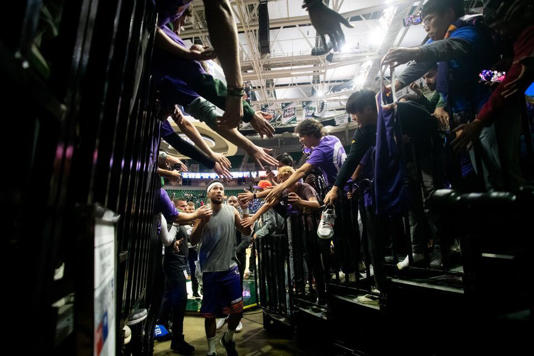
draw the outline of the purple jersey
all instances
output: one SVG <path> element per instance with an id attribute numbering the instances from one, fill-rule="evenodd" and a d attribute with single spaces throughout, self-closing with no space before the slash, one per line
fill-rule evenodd
<path id="1" fill-rule="evenodd" d="M 328 135 L 321 138 L 319 145 L 313 148 L 311 155 L 308 158 L 306 162 L 321 170 L 327 185 L 330 186 L 334 184 L 338 172 L 347 156 L 344 148 L 339 139 L 334 136 Z"/>
<path id="2" fill-rule="evenodd" d="M 163 215 L 169 223 L 173 222 L 179 214 L 178 211 L 165 190 L 162 188 L 160 188 L 160 193 L 158 199 L 156 203 L 156 213 L 162 213 Z"/>

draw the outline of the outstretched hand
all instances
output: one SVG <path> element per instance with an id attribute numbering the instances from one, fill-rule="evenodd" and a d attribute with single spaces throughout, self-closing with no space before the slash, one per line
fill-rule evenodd
<path id="1" fill-rule="evenodd" d="M 225 111 L 222 117 L 217 120 L 217 125 L 223 128 L 230 130 L 238 127 L 242 119 L 243 115 L 243 107 L 241 97 L 229 95 L 227 94 L 225 104 Z"/>
<path id="2" fill-rule="evenodd" d="M 262 139 L 264 135 L 268 137 L 273 137 L 273 135 L 275 131 L 273 127 L 266 119 L 266 117 L 271 116 L 267 113 L 263 112 L 259 111 L 254 114 L 250 123 L 255 130 L 256 130 Z"/>
<path id="3" fill-rule="evenodd" d="M 179 159 L 176 157 L 169 155 L 167 155 L 166 158 L 167 162 L 172 166 L 178 166 L 180 171 L 184 172 L 188 171 L 188 169 L 186 165 Z"/>
<path id="4" fill-rule="evenodd" d="M 214 170 L 221 178 L 226 179 L 231 179 L 233 178 L 230 171 L 226 168 L 222 166 L 219 162 L 216 162 L 215 165 Z"/>
<path id="5" fill-rule="evenodd" d="M 188 58 L 188 59 L 201 61 L 208 60 L 216 58 L 216 54 L 214 50 L 211 48 L 207 46 L 202 47 L 198 46 L 194 46 L 189 49 Z"/>
<path id="6" fill-rule="evenodd" d="M 195 211 L 196 217 L 197 218 L 203 219 L 208 221 L 212 214 L 213 213 L 211 208 L 206 205 L 200 207 Z"/>
<path id="7" fill-rule="evenodd" d="M 412 48 L 406 48 L 400 47 L 398 48 L 393 48 L 388 51 L 382 60 L 382 65 L 390 66 L 391 67 L 395 67 L 408 62 L 415 59 L 419 53 L 419 48 L 416 47 Z"/>
<path id="8" fill-rule="evenodd" d="M 303 8 L 307 9 L 312 25 L 316 30 L 317 34 L 323 36 L 328 35 L 333 46 L 336 51 L 339 51 L 343 45 L 345 41 L 344 35 L 340 25 L 342 24 L 350 28 L 354 27 L 345 18 L 335 11 L 326 6 L 321 0 L 304 0 Z"/>
<path id="9" fill-rule="evenodd" d="M 229 169 L 231 168 L 231 164 L 230 162 L 223 154 L 214 152 L 213 153 L 211 158 L 215 161 L 218 162 L 221 166 L 227 169 Z"/>
<path id="10" fill-rule="evenodd" d="M 267 203 L 271 203 L 278 199 L 282 194 L 283 190 L 282 188 L 281 190 L 281 186 L 278 186 L 271 189 L 271 190 L 265 198 L 265 200 Z"/>
<path id="11" fill-rule="evenodd" d="M 246 204 L 250 203 L 253 199 L 253 193 L 245 189 L 245 192 L 241 193 L 238 194 L 238 198 L 240 203 Z"/>
<path id="12" fill-rule="evenodd" d="M 246 217 L 241 220 L 241 225 L 243 228 L 247 228 L 252 226 L 253 225 L 255 221 L 251 218 L 253 217 Z"/>
<path id="13" fill-rule="evenodd" d="M 257 147 L 257 149 L 251 154 L 253 157 L 255 161 L 261 169 L 265 169 L 263 163 L 268 164 L 266 165 L 278 166 L 279 162 L 273 157 L 269 154 L 272 152 L 272 149 Z"/>

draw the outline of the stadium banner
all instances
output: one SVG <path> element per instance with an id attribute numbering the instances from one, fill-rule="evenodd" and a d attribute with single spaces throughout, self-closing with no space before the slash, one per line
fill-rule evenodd
<path id="1" fill-rule="evenodd" d="M 313 114 L 315 113 L 316 109 L 316 107 L 312 101 L 306 101 L 302 103 L 303 109 L 303 115 L 305 119 L 313 118 L 314 117 Z"/>
<path id="2" fill-rule="evenodd" d="M 282 124 L 287 125 L 294 125 L 297 123 L 296 108 L 295 104 L 291 102 L 287 102 L 289 103 L 281 103 L 282 111 Z"/>

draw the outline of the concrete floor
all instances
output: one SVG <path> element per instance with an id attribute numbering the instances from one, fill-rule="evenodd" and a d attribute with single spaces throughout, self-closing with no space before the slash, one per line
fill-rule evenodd
<path id="1" fill-rule="evenodd" d="M 270 335 L 263 329 L 262 313 L 261 309 L 244 312 L 243 322 L 243 330 L 235 335 L 237 350 L 240 356 L 248 356 L 271 355 L 276 356 L 305 355 L 299 351 L 293 339 L 285 339 Z M 184 332 L 186 341 L 194 346 L 196 350 L 194 355 L 207 355 L 207 344 L 204 331 L 204 318 L 195 316 L 186 316 L 184 323 Z M 159 356 L 170 355 L 178 355 L 170 349 L 170 341 L 162 342 L 155 342 L 154 354 Z M 224 348 L 218 343 L 217 350 L 218 356 L 226 355 Z M 219 339 L 227 328 L 226 324 L 221 329 L 216 332 Z"/>

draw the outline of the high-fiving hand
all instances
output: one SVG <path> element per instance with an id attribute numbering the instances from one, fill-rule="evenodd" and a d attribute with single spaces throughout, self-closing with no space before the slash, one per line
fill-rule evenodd
<path id="1" fill-rule="evenodd" d="M 220 163 L 220 165 L 227 169 L 229 169 L 231 168 L 231 164 L 230 162 L 223 154 L 214 152 L 213 153 L 211 158 L 215 161 L 219 163 Z"/>
<path id="2" fill-rule="evenodd" d="M 273 202 L 281 196 L 283 191 L 282 186 L 276 186 L 271 190 L 265 198 L 265 200 L 267 203 L 271 203 Z"/>
<path id="3" fill-rule="evenodd" d="M 213 213 L 212 209 L 206 205 L 199 207 L 195 212 L 197 220 L 198 219 L 209 220 L 209 219 Z"/>
<path id="4" fill-rule="evenodd" d="M 272 149 L 257 147 L 258 148 L 254 151 L 250 153 L 254 159 L 255 161 L 261 169 L 264 169 L 264 163 L 268 165 L 277 166 L 278 166 L 279 162 L 273 157 L 268 153 L 272 153 Z"/>
<path id="5" fill-rule="evenodd" d="M 198 46 L 192 46 L 189 50 L 188 55 L 188 59 L 201 61 L 213 59 L 217 57 L 215 52 L 214 49 L 207 46 L 202 47 Z"/>
<path id="6" fill-rule="evenodd" d="M 254 194 L 246 189 L 245 188 L 245 192 L 241 193 L 238 194 L 238 198 L 240 203 L 246 204 L 250 203 L 253 199 Z"/>
<path id="7" fill-rule="evenodd" d="M 243 228 L 247 228 L 252 226 L 254 223 L 255 222 L 252 217 L 246 217 L 241 220 L 241 225 Z"/>
<path id="8" fill-rule="evenodd" d="M 242 98 L 238 96 L 227 95 L 225 103 L 225 111 L 222 117 L 217 120 L 217 125 L 230 130 L 238 127 L 242 119 L 243 115 L 243 111 Z"/>
<path id="9" fill-rule="evenodd" d="M 263 138 L 263 136 L 272 137 L 275 131 L 273 127 L 266 119 L 269 115 L 268 113 L 264 113 L 264 112 L 259 111 L 254 114 L 254 115 L 250 123 L 255 130 L 257 131 L 261 138 Z"/>
<path id="10" fill-rule="evenodd" d="M 231 173 L 228 169 L 224 167 L 218 162 L 216 162 L 213 170 L 224 180 L 225 179 L 231 179 L 233 178 Z"/>

